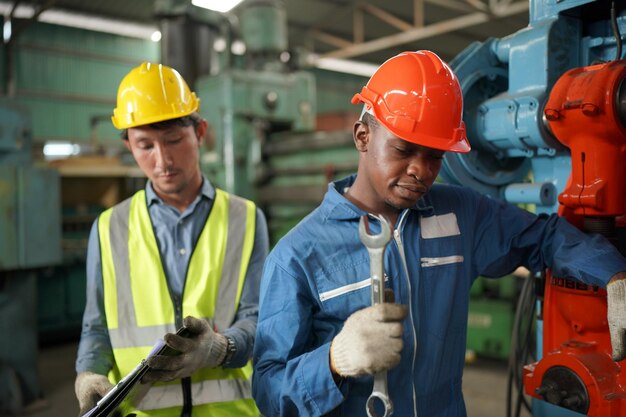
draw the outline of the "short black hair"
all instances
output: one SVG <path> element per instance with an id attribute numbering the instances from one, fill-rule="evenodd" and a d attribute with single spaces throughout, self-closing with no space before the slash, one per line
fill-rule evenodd
<path id="1" fill-rule="evenodd" d="M 376 129 L 380 128 L 380 122 L 370 113 L 367 112 L 363 114 L 360 121 L 367 125 L 372 129 Z"/>
<path id="2" fill-rule="evenodd" d="M 154 129 L 161 130 L 165 130 L 174 126 L 183 127 L 193 126 L 195 131 L 202 120 L 202 118 L 199 113 L 194 112 L 189 115 L 184 116 L 177 118 L 153 123 L 146 125 Z M 128 128 L 122 130 L 121 135 L 122 140 L 128 140 Z"/>

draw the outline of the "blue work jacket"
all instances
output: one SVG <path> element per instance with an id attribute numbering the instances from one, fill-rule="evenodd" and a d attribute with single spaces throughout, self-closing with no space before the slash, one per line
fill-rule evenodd
<path id="1" fill-rule="evenodd" d="M 443 417 L 465 417 L 466 413 L 461 387 L 466 343 L 468 308 L 470 287 L 477 276 L 502 277 L 521 265 L 532 271 L 541 271 L 548 267 L 557 275 L 604 287 L 613 274 L 626 269 L 626 262 L 606 240 L 598 236 L 587 236 L 556 215 L 537 215 L 462 187 L 436 184 L 414 207 L 403 211 L 398 218 L 393 236 L 385 252 L 386 287 L 394 289 L 396 302 L 410 306 L 410 313 L 404 322 L 403 347 L 400 365 L 388 371 L 388 385 L 396 416 Z M 254 355 L 253 395 L 264 416 L 366 416 L 366 399 L 372 391 L 373 377 L 343 378 L 336 384 L 329 368 L 330 343 L 350 314 L 371 305 L 369 255 L 358 234 L 359 217 L 365 213 L 342 196 L 343 190 L 354 182 L 354 176 L 330 185 L 322 204 L 279 241 L 266 260 L 261 284 L 260 309 Z M 380 231 L 379 222 L 370 220 L 372 234 Z"/>

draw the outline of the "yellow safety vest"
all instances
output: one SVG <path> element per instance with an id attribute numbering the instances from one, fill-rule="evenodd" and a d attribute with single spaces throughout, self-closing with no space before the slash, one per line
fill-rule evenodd
<path id="1" fill-rule="evenodd" d="M 209 216 L 193 250 L 188 268 L 181 306 L 175 306 L 171 299 L 148 209 L 144 190 L 101 214 L 98 221 L 103 273 L 104 306 L 115 362 L 108 378 L 115 384 L 136 367 L 149 353 L 157 340 L 162 338 L 165 333 L 175 332 L 176 322 L 188 315 L 209 320 L 221 332 L 233 323 L 237 311 L 254 242 L 256 209 L 252 202 L 216 189 L 216 197 Z M 193 401 L 192 416 L 259 416 L 258 411 L 251 395 L 250 380 L 253 367 L 249 361 L 246 366 L 236 369 L 217 368 L 200 370 L 191 376 Z M 154 384 L 132 412 L 139 416 L 180 416 L 184 399 L 180 379 L 172 382 Z"/>

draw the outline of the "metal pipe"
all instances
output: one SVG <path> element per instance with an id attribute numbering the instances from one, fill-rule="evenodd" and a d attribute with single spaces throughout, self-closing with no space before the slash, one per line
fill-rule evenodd
<path id="1" fill-rule="evenodd" d="M 534 183 L 512 184 L 505 187 L 504 192 L 504 197 L 506 201 L 516 204 L 535 204 L 547 206 L 552 205 L 556 202 L 556 188 L 554 184 L 550 182 L 545 182 L 543 183 Z"/>

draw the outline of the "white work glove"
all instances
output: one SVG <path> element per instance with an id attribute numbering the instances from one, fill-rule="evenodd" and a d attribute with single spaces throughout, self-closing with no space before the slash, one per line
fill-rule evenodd
<path id="1" fill-rule="evenodd" d="M 83 415 L 93 408 L 100 399 L 106 395 L 113 387 L 106 376 L 91 372 L 86 371 L 78 374 L 75 380 L 75 394 L 79 403 L 79 416 Z"/>
<path id="2" fill-rule="evenodd" d="M 190 376 L 198 370 L 205 367 L 214 368 L 222 364 L 227 352 L 227 341 L 226 337 L 214 331 L 207 321 L 188 316 L 183 321 L 184 326 L 192 333 L 186 337 L 170 333 L 164 335 L 164 341 L 168 346 L 181 353 L 173 356 L 156 355 L 149 358 L 148 363 L 151 368 L 141 380 L 145 383 L 159 381 L 169 381 Z"/>
<path id="3" fill-rule="evenodd" d="M 343 328 L 332 341 L 330 351 L 331 369 L 342 377 L 356 377 L 366 375 L 370 375 L 393 368 L 399 364 L 403 345 L 402 337 L 403 331 L 403 326 L 402 322 L 408 313 L 407 306 L 398 304 L 384 303 L 359 310 L 348 317 Z"/>
<path id="4" fill-rule="evenodd" d="M 626 358 L 626 279 L 618 279 L 610 282 L 607 286 L 607 301 L 608 307 L 607 316 L 610 334 L 612 349 L 612 357 L 615 362 L 620 361 Z"/>

